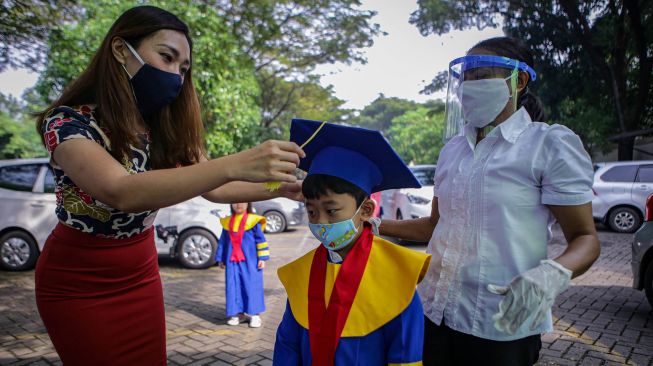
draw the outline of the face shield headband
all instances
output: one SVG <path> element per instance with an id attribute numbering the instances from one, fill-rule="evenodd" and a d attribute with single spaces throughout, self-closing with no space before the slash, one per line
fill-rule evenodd
<path id="1" fill-rule="evenodd" d="M 512 71 L 509 77 L 512 91 L 516 91 L 517 77 L 519 71 L 528 72 L 531 81 L 536 79 L 536 73 L 530 66 L 523 62 L 516 60 L 500 56 L 488 55 L 469 55 L 452 60 L 449 65 L 449 75 L 446 104 L 444 138 L 445 142 L 455 136 L 462 134 L 465 122 L 463 117 L 461 101 L 458 94 L 460 86 L 465 79 L 468 74 L 473 73 L 481 74 L 478 78 L 485 79 L 496 78 L 509 79 L 504 76 L 500 76 L 493 73 L 497 69 L 504 69 Z M 516 110 L 517 94 L 513 92 L 513 101 Z"/>

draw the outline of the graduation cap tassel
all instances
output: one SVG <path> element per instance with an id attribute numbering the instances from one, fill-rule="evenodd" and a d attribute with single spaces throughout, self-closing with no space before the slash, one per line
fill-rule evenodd
<path id="1" fill-rule="evenodd" d="M 267 182 L 264 184 L 267 190 L 271 192 L 278 190 L 281 186 L 282 183 L 278 181 L 273 181 L 271 182 Z M 300 147 L 300 149 L 303 149 L 318 133 L 322 128 L 323 126 L 327 124 L 327 121 L 323 121 L 319 127 L 316 130 Z"/>

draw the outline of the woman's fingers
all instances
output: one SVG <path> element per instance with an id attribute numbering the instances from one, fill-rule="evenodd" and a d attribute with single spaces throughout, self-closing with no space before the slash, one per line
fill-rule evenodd
<path id="1" fill-rule="evenodd" d="M 302 158 L 303 158 L 307 155 L 305 153 L 296 143 L 288 141 L 274 141 L 281 150 L 295 154 Z"/>
<path id="2" fill-rule="evenodd" d="M 273 175 L 269 181 L 272 181 L 286 183 L 294 183 L 297 181 L 297 177 L 292 174 L 284 173 L 277 173 Z"/>

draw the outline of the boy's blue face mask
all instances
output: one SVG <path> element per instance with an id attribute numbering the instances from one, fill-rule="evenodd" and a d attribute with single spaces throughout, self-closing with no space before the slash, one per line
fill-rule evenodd
<path id="1" fill-rule="evenodd" d="M 356 227 L 353 221 L 353 217 L 355 217 L 362 206 L 362 204 L 350 219 L 330 224 L 317 224 L 309 223 L 309 228 L 314 236 L 319 240 L 326 249 L 333 251 L 339 250 L 350 244 L 356 236 L 360 227 Z"/>

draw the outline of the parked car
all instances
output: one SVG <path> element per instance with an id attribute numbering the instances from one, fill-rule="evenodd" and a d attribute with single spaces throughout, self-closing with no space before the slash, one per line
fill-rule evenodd
<path id="1" fill-rule="evenodd" d="M 215 253 L 219 237 L 222 232 L 222 227 L 219 219 L 230 214 L 229 205 L 213 203 L 201 197 L 197 197 L 190 200 L 168 207 L 159 210 L 154 223 L 157 233 L 155 242 L 158 254 L 176 258 L 185 268 L 198 269 L 207 268 L 215 264 Z"/>
<path id="2" fill-rule="evenodd" d="M 431 203 L 433 196 L 433 188 L 436 165 L 417 165 L 409 167 L 422 186 L 422 188 L 393 189 L 381 192 L 381 217 L 385 219 L 395 219 L 399 220 L 406 219 L 411 219 L 430 216 L 431 212 Z"/>
<path id="3" fill-rule="evenodd" d="M 268 233 L 279 233 L 285 231 L 290 226 L 300 225 L 305 223 L 306 215 L 304 205 L 303 203 L 285 198 L 275 198 L 270 200 L 254 202 L 252 208 L 254 212 L 265 217 L 267 222 L 265 232 Z"/>
<path id="4" fill-rule="evenodd" d="M 55 214 L 56 200 L 54 193 L 54 179 L 47 158 L 0 160 L 0 267 L 9 270 L 24 270 L 33 268 L 49 234 L 57 223 Z M 154 224 L 158 228 L 155 242 L 159 255 L 178 257 L 182 265 L 191 268 L 204 268 L 213 264 L 215 249 L 222 228 L 219 221 L 219 216 L 228 215 L 228 205 L 217 205 L 199 197 L 158 211 Z"/>
<path id="5" fill-rule="evenodd" d="M 626 161 L 622 162 L 599 163 L 595 164 L 595 170 L 593 187 L 594 195 L 592 206 L 594 219 L 605 224 L 615 231 L 625 233 L 633 233 L 640 227 L 644 214 L 644 204 L 648 196 L 653 193 L 653 161 Z"/>
<path id="6" fill-rule="evenodd" d="M 633 275 L 633 288 L 640 290 L 644 290 L 650 304 L 653 306 L 653 194 L 646 199 L 644 222 L 637 232 L 635 233 L 632 245 L 632 258 L 631 262 Z"/>

